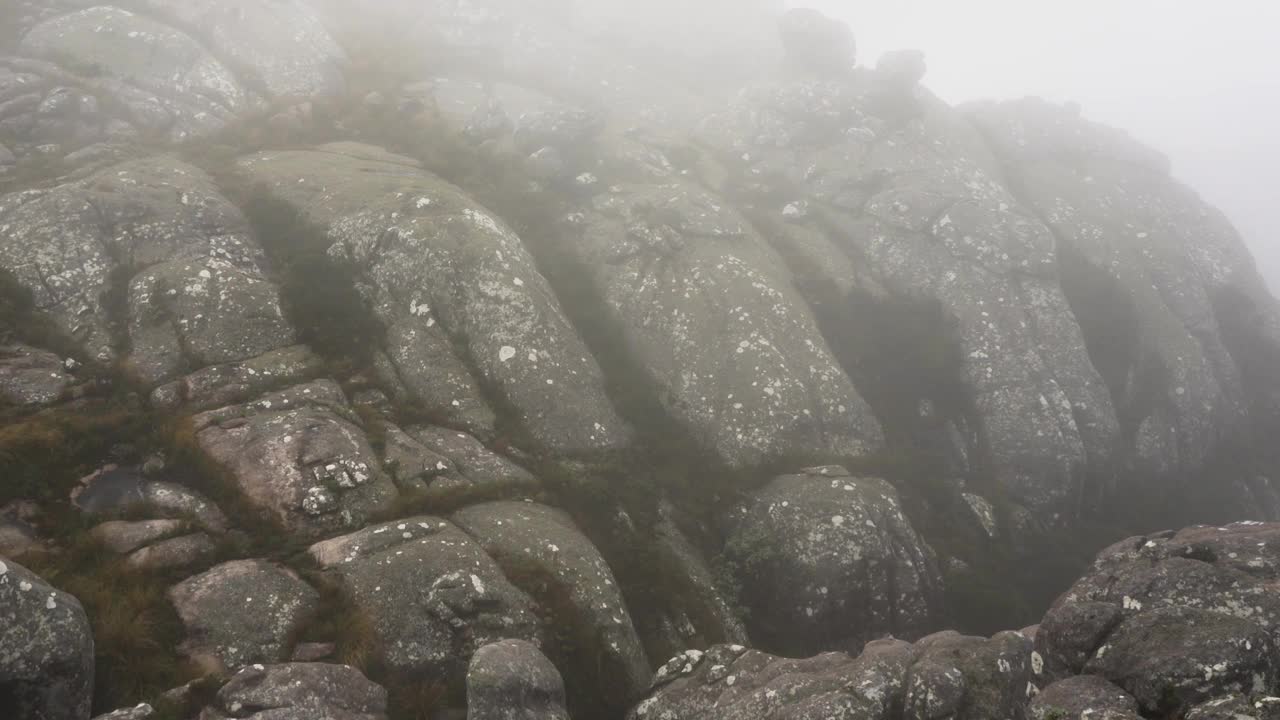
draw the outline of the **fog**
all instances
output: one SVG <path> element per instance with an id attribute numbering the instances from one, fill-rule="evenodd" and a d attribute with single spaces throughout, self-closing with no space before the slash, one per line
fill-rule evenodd
<path id="1" fill-rule="evenodd" d="M 1250 245 L 1273 290 L 1280 289 L 1280 213 L 1276 207 L 1275 171 L 1280 165 L 1280 73 L 1276 61 L 1280 4 L 1267 0 L 1227 0 L 1212 3 L 1157 0 L 1080 0 L 1064 3 L 1011 0 L 901 0 L 894 2 L 850 2 L 846 0 L 809 0 L 791 5 L 817 8 L 847 21 L 856 31 L 860 62 L 872 63 L 883 51 L 914 47 L 926 52 L 930 71 L 924 82 L 936 93 L 954 103 L 984 98 L 1013 98 L 1029 95 L 1080 103 L 1086 117 L 1124 129 L 1170 156 L 1176 174 L 1231 217 Z"/>

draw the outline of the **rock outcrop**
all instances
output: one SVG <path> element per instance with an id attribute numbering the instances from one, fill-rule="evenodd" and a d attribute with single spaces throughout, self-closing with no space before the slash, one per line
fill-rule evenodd
<path id="1" fill-rule="evenodd" d="M 855 651 L 868 641 L 887 634 L 915 639 L 936 628 L 942 613 L 942 584 L 931 548 L 923 541 L 903 513 L 896 491 L 884 480 L 856 477 L 841 467 L 821 467 L 777 478 L 753 495 L 734 516 L 725 553 L 750 614 L 753 637 L 791 656 L 838 649 Z"/>
<path id="2" fill-rule="evenodd" d="M 387 720 L 387 693 L 383 688 L 371 682 L 357 670 L 348 666 L 316 663 L 290 663 L 275 665 L 254 665 L 240 670 L 219 690 L 213 703 L 201 712 L 199 720 L 312 720 L 316 718 L 327 718 L 333 720 Z"/>
<path id="3" fill-rule="evenodd" d="M 565 708 L 565 689 L 560 674 L 552 663 L 531 644 L 521 640 L 505 640 L 481 647 L 472 658 L 467 675 L 467 716 L 469 720 L 568 720 L 570 716 Z"/>
<path id="4" fill-rule="evenodd" d="M 83 720 L 89 717 L 94 684 L 94 643 L 88 619 L 79 602 L 73 597 L 52 587 L 38 576 L 13 561 L 0 558 L 0 704 L 15 716 L 37 720 Z"/>
<path id="5" fill-rule="evenodd" d="M 359 532 L 312 545 L 309 552 L 320 565 L 336 574 L 354 605 L 371 624 L 376 634 L 378 658 L 392 671 L 407 676 L 425 674 L 460 686 L 472 654 L 483 645 L 503 639 L 529 640 L 541 645 L 541 631 L 534 602 L 522 591 L 511 584 L 479 544 L 449 522 L 434 517 L 424 516 L 369 527 Z"/>
<path id="6" fill-rule="evenodd" d="M 469 507 L 452 516 L 455 523 L 479 542 L 512 582 L 533 597 L 544 617 L 546 635 L 564 638 L 557 646 L 573 649 L 571 655 L 560 659 L 563 666 L 572 667 L 567 687 L 578 714 L 620 712 L 647 687 L 652 672 L 624 600 L 606 560 L 565 513 L 539 504 L 519 502 L 495 502 Z M 588 707 L 601 695 L 599 688 L 609 688 L 605 709 Z"/>
<path id="7" fill-rule="evenodd" d="M 226 563 L 183 581 L 169 590 L 168 596 L 184 625 L 187 637 L 182 651 L 189 656 L 198 657 L 204 655 L 215 657 L 226 669 L 237 669 L 249 664 L 281 662 L 290 658 L 292 642 L 301 628 L 319 609 L 319 594 L 292 571 L 269 562 L 246 560 Z"/>
<path id="8" fill-rule="evenodd" d="M 479 391 L 481 384 L 494 389 L 538 450 L 568 459 L 610 452 L 626 446 L 630 434 L 605 395 L 599 370 L 519 238 L 496 217 L 448 183 L 417 167 L 414 161 L 368 146 L 341 142 L 307 151 L 269 152 L 241 159 L 238 167 L 248 182 L 257 183 L 321 227 L 332 244 L 328 253 L 349 262 L 371 289 L 373 314 L 387 327 L 386 355 L 400 381 L 424 410 L 438 413 L 470 429 L 492 435 L 492 412 Z M 454 337 L 463 353 L 454 351 Z"/>

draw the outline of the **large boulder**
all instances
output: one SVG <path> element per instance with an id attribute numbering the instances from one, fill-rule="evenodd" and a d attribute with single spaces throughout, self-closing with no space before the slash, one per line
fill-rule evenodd
<path id="1" fill-rule="evenodd" d="M 213 702 L 200 713 L 200 720 L 366 720 L 387 720 L 387 692 L 350 666 L 315 663 L 289 663 L 276 665 L 253 665 L 240 670 L 218 692 Z"/>
<path id="2" fill-rule="evenodd" d="M 467 508 L 455 514 L 452 521 L 476 539 L 501 568 L 508 578 L 536 601 L 545 620 L 547 633 L 561 641 L 552 645 L 569 651 L 557 659 L 566 667 L 570 697 L 576 714 L 620 712 L 647 687 L 652 672 L 613 573 L 601 554 L 577 528 L 567 514 L 547 506 L 523 502 L 494 502 Z M 603 700 L 606 708 L 591 708 L 589 704 Z M 607 695 L 599 689 L 609 688 Z"/>
<path id="3" fill-rule="evenodd" d="M 565 708 L 565 689 L 560 674 L 552 663 L 532 644 L 519 640 L 504 640 L 481 647 L 472 657 L 467 675 L 467 720 L 569 720 L 569 715 Z"/>
<path id="4" fill-rule="evenodd" d="M 534 601 L 508 581 L 500 568 L 474 540 L 446 520 L 424 516 L 368 527 L 358 532 L 312 545 L 309 555 L 338 578 L 353 603 L 373 628 L 376 658 L 392 672 L 407 677 L 427 675 L 460 688 L 470 656 L 482 645 L 502 639 L 524 639 L 540 644 L 541 634 Z"/>
<path id="5" fill-rule="evenodd" d="M 181 582 L 170 589 L 168 596 L 186 630 L 183 652 L 192 657 L 210 656 L 228 670 L 255 663 L 274 663 L 289 659 L 293 641 L 302 627 L 319 609 L 319 594 L 292 571 L 273 563 L 257 560 L 243 560 L 225 563 Z"/>
<path id="6" fill-rule="evenodd" d="M 39 407 L 49 405 L 60 399 L 75 381 L 67 361 L 50 352 L 19 344 L 0 347 L 0 403 L 24 407 Z"/>
<path id="7" fill-rule="evenodd" d="M 17 717 L 39 720 L 88 720 L 93 692 L 94 670 L 94 643 L 87 615 L 75 598 L 54 588 L 30 571 L 10 560 L 0 558 L 0 706 Z"/>
<path id="8" fill-rule="evenodd" d="M 397 492 L 384 471 L 342 389 L 335 382 L 323 380 L 264 395 L 251 402 L 198 414 L 193 420 L 196 440 L 203 451 L 227 469 L 232 480 L 247 500 L 273 522 L 304 537 L 316 538 L 363 524 L 369 517 L 389 507 Z"/>
<path id="9" fill-rule="evenodd" d="M 341 142 L 309 150 L 264 153 L 240 159 L 237 166 L 243 177 L 301 213 L 325 231 L 330 255 L 347 260 L 370 290 L 374 313 L 387 329 L 387 355 L 420 408 L 470 428 L 491 431 L 492 416 L 478 389 L 482 384 L 496 392 L 537 450 L 568 458 L 598 455 L 622 448 L 629 442 L 629 431 L 607 400 L 600 372 L 519 238 L 503 223 L 456 188 L 416 166 L 413 161 L 369 146 Z M 458 338 L 467 360 L 454 351 L 452 338 Z"/>
<path id="10" fill-rule="evenodd" d="M 47 190 L 21 192 L 0 197 L 0 266 L 8 268 L 61 330 L 81 343 L 90 356 L 105 363 L 120 360 L 141 381 L 149 386 L 172 379 L 188 368 L 243 360 L 292 343 L 294 334 L 281 309 L 278 290 L 263 272 L 264 253 L 249 237 L 247 222 L 237 209 L 220 194 L 210 176 L 167 155 L 118 165 L 84 179 Z"/>
<path id="11" fill-rule="evenodd" d="M 753 636 L 765 646 L 791 656 L 826 650 L 855 651 L 868 641 L 887 634 L 917 638 L 935 628 L 941 616 L 942 583 L 932 551 L 905 517 L 896 490 L 882 479 L 855 477 L 840 467 L 823 467 L 777 478 L 753 495 L 735 517 L 725 553 L 749 611 Z"/>

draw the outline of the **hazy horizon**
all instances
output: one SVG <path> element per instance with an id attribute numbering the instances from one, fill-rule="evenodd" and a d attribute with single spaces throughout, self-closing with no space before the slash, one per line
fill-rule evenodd
<path id="1" fill-rule="evenodd" d="M 1057 102 L 1078 101 L 1086 117 L 1123 129 L 1171 157 L 1175 174 L 1228 214 L 1248 243 L 1273 291 L 1280 292 L 1280 215 L 1270 175 L 1280 164 L 1280 141 L 1274 129 L 1280 119 L 1280 74 L 1274 67 L 1275 28 L 1280 27 L 1280 4 L 1259 0 L 1225 0 L 1209 6 L 1198 3 L 1173 4 L 1156 0 L 1082 0 L 1068 4 L 1030 3 L 1013 0 L 977 0 L 961 5 L 943 0 L 902 0 L 892 3 L 852 3 L 845 0 L 790 1 L 792 7 L 814 7 L 848 22 L 857 36 L 859 63 L 872 65 L 884 51 L 913 47 L 926 52 L 929 69 L 924 84 L 950 103 L 1037 95 Z"/>

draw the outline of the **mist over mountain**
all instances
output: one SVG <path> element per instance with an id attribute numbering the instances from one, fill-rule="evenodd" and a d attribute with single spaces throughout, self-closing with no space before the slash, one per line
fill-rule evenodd
<path id="1" fill-rule="evenodd" d="M 39 720 L 834 720 L 1267 719 L 1280 707 L 1280 449 L 1280 307 L 1258 268 L 1268 266 L 1271 65 L 1254 61 L 1265 23 L 1231 5 L 1190 12 L 1163 4 L 863 3 L 794 8 L 766 0 L 378 0 L 0 0 L 0 717 Z"/>

